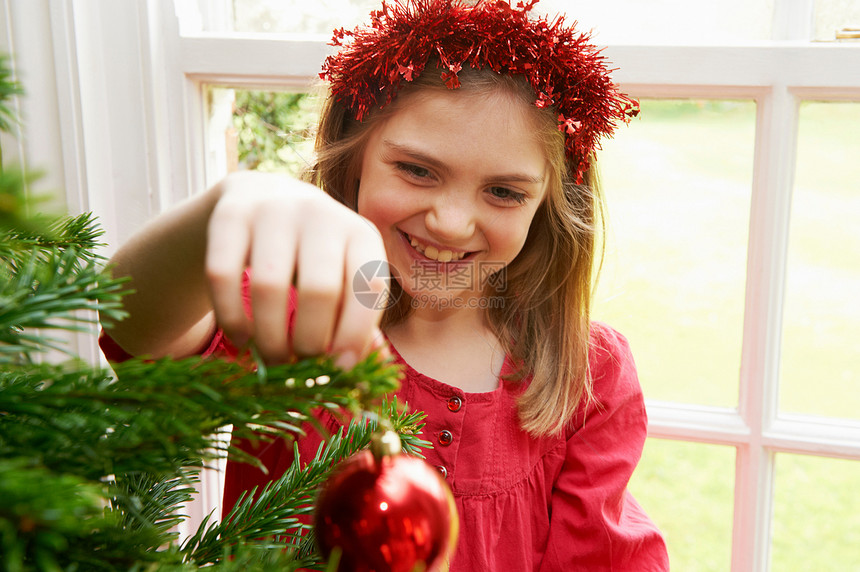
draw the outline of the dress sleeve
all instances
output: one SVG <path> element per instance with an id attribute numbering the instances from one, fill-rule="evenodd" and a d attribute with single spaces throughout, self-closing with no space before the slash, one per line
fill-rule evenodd
<path id="1" fill-rule="evenodd" d="M 228 359 L 236 359 L 240 354 L 239 349 L 234 346 L 219 327 L 210 339 L 204 340 L 200 347 L 190 355 L 199 355 L 205 357 L 213 356 Z M 100 348 L 108 361 L 114 363 L 119 363 L 135 357 L 128 353 L 110 336 L 109 332 L 102 328 L 98 340 Z M 243 308 L 247 316 L 252 317 L 250 290 L 250 270 L 244 270 L 241 286 L 242 290 L 242 300 Z M 296 303 L 296 297 L 295 288 L 290 288 L 290 297 L 288 323 L 290 328 L 292 327 L 294 310 Z"/>
<path id="2" fill-rule="evenodd" d="M 587 407 L 585 417 L 578 416 L 566 442 L 565 461 L 552 491 L 549 539 L 540 570 L 544 572 L 574 571 L 657 572 L 669 569 L 666 547 L 661 534 L 627 490 L 627 484 L 640 458 L 647 431 L 647 420 L 643 398 L 630 349 L 625 338 L 606 326 L 596 324 L 593 328 L 590 364 L 592 369 L 595 398 Z"/>
<path id="3" fill-rule="evenodd" d="M 112 363 L 120 363 L 132 358 L 133 356 L 125 351 L 110 335 L 107 331 L 102 328 L 98 340 L 101 351 L 107 360 Z"/>
<path id="4" fill-rule="evenodd" d="M 230 359 L 236 358 L 239 352 L 224 334 L 221 330 L 217 330 L 211 339 L 205 341 L 204 345 L 191 355 L 200 355 L 206 357 L 212 355 L 216 355 Z M 110 335 L 106 330 L 102 329 L 99 336 L 98 343 L 103 354 L 110 363 L 120 363 L 135 357 L 125 351 Z"/>

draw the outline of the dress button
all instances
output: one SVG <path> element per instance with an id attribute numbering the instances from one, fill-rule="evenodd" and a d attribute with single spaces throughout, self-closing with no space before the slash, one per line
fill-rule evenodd
<path id="1" fill-rule="evenodd" d="M 440 473 L 442 475 L 443 479 L 447 479 L 448 472 L 445 466 L 440 465 L 436 467 L 437 469 Z"/>
<path id="2" fill-rule="evenodd" d="M 462 399 L 457 396 L 453 396 L 448 400 L 447 405 L 449 411 L 453 412 L 457 412 L 461 409 L 462 405 Z"/>
<path id="3" fill-rule="evenodd" d="M 453 434 L 447 430 L 442 430 L 438 435 L 438 440 L 440 445 L 446 446 L 450 445 L 453 441 Z"/>

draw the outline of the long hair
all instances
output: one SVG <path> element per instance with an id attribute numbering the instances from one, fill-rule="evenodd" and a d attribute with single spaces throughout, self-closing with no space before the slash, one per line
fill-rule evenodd
<path id="1" fill-rule="evenodd" d="M 555 112 L 550 108 L 540 109 L 534 105 L 535 93 L 526 81 L 519 77 L 468 68 L 460 71 L 461 90 L 488 94 L 496 90 L 505 90 L 525 103 L 536 120 L 537 134 L 551 167 L 546 197 L 535 214 L 522 250 L 504 271 L 504 289 L 492 280 L 486 285 L 485 296 L 502 297 L 504 304 L 490 304 L 487 310 L 489 324 L 518 368 L 514 377 L 523 381 L 524 387 L 517 403 L 522 428 L 534 436 L 557 434 L 569 424 L 582 402 L 592 398 L 590 373 L 588 366 L 592 280 L 598 250 L 598 228 L 602 223 L 598 184 L 593 168 L 586 172 L 583 184 L 576 184 L 572 168 L 565 156 L 564 135 L 559 130 Z M 332 96 L 324 103 L 316 141 L 316 164 L 304 177 L 344 204 L 356 210 L 358 183 L 365 146 L 375 126 L 397 111 L 405 95 L 425 90 L 447 90 L 434 66 L 429 63 L 424 72 L 401 91 L 397 98 L 383 109 L 374 111 L 359 122 Z M 383 315 L 382 328 L 402 321 L 410 311 L 410 301 L 405 293 L 398 291 L 392 294 L 399 301 Z"/>

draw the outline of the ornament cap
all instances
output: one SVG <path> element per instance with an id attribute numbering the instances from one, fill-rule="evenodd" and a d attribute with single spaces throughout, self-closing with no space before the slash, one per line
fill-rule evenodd
<path id="1" fill-rule="evenodd" d="M 370 449 L 375 459 L 378 463 L 385 457 L 397 455 L 401 452 L 401 442 L 398 434 L 392 430 L 386 430 L 380 433 L 376 433 L 371 437 Z"/>

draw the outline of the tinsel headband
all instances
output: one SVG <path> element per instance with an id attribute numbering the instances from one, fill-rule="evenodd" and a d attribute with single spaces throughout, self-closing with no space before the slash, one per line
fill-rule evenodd
<path id="1" fill-rule="evenodd" d="M 599 148 L 600 137 L 611 135 L 618 121 L 625 122 L 638 114 L 638 103 L 620 92 L 610 79 L 604 58 L 585 34 L 578 33 L 559 16 L 550 22 L 547 18 L 529 18 L 529 13 L 538 0 L 518 3 L 516 9 L 503 0 L 479 0 L 471 6 L 459 0 L 383 0 L 380 10 L 372 12 L 370 27 L 358 27 L 353 31 L 335 30 L 332 45 L 340 47 L 339 53 L 326 58 L 320 77 L 329 81 L 333 95 L 361 121 L 371 109 L 383 107 L 395 98 L 404 81 L 409 82 L 422 73 L 428 61 L 433 57 L 442 63 L 442 79 L 450 90 L 459 87 L 458 73 L 465 66 L 525 77 L 536 93 L 535 105 L 540 108 L 553 107 L 558 113 L 559 129 L 565 132 L 566 152 L 576 179 L 580 182 L 589 165 L 589 153 Z"/>

